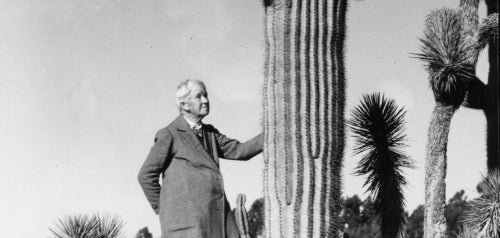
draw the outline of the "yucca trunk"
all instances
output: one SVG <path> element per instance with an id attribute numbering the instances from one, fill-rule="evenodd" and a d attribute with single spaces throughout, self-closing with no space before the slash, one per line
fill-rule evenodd
<path id="1" fill-rule="evenodd" d="M 477 109 L 482 109 L 485 114 L 487 127 L 486 133 L 487 161 L 487 167 L 489 171 L 500 169 L 500 138 L 500 131 L 499 127 L 500 123 L 499 117 L 500 109 L 499 79 L 498 68 L 498 55 L 497 51 L 498 43 L 498 38 L 491 38 L 488 43 L 488 51 L 489 67 L 488 82 L 486 85 L 476 78 L 469 89 L 467 101 L 464 106 Z M 478 11 L 479 0 L 461 0 L 460 4 L 460 8 L 465 17 L 466 34 L 468 34 L 472 45 L 477 44 L 478 38 L 478 26 L 479 22 Z M 487 10 L 488 16 L 498 12 L 498 0 L 486 0 Z M 471 60 L 473 65 L 477 65 L 477 59 L 481 50 L 478 46 L 477 50 L 471 50 Z"/>
<path id="2" fill-rule="evenodd" d="M 345 84 L 343 51 L 345 31 L 346 0 L 275 0 L 264 2 L 266 6 L 266 67 L 264 89 L 264 130 L 265 134 L 264 153 L 265 166 L 264 175 L 265 233 L 266 238 L 297 237 L 338 237 L 341 189 L 341 170 L 344 145 L 344 124 Z"/>
<path id="3" fill-rule="evenodd" d="M 488 79 L 489 103 L 488 107 L 484 108 L 487 124 L 487 165 L 489 171 L 500 170 L 500 128 L 499 130 L 500 120 L 499 116 L 500 112 L 500 95 L 499 91 L 500 87 L 499 81 L 498 62 L 498 38 L 489 41 L 488 48 L 489 70 Z M 487 14 L 498 13 L 498 7 L 499 3 L 498 0 L 486 0 L 487 8 Z"/>
<path id="4" fill-rule="evenodd" d="M 446 185 L 445 180 L 446 176 L 447 156 L 447 144 L 451 120 L 458 106 L 444 105 L 438 102 L 432 113 L 428 134 L 427 149 L 425 168 L 425 201 L 424 234 L 424 238 L 446 238 L 447 227 L 446 222 Z"/>

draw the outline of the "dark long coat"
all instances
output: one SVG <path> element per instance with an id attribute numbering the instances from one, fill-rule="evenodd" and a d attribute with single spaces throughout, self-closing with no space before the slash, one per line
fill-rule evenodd
<path id="1" fill-rule="evenodd" d="M 248 160 L 262 151 L 263 138 L 261 134 L 244 143 L 228 138 L 209 125 L 204 125 L 205 134 L 212 153 L 212 157 L 195 135 L 181 114 L 171 124 L 157 132 L 154 143 L 139 173 L 139 182 L 148 200 L 156 214 L 159 214 L 162 233 L 162 238 L 184 237 L 189 238 L 235 238 L 239 236 L 229 204 L 225 196 L 223 179 L 219 169 L 219 157 L 227 159 L 240 160 Z M 164 174 L 161 187 L 159 180 L 160 174 Z"/>

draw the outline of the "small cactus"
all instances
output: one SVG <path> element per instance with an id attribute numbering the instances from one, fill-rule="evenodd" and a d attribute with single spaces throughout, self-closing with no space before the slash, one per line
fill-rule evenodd
<path id="1" fill-rule="evenodd" d="M 235 216 L 236 223 L 240 236 L 240 238 L 250 238 L 249 231 L 248 215 L 245 207 L 246 197 L 244 194 L 238 194 L 236 199 Z"/>

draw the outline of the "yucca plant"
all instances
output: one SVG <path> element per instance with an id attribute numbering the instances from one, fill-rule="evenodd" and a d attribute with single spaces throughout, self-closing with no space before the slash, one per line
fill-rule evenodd
<path id="1" fill-rule="evenodd" d="M 489 68 L 488 83 L 484 84 L 479 78 L 475 77 L 469 86 L 466 98 L 463 105 L 470 108 L 483 110 L 486 118 L 486 123 L 487 127 L 486 134 L 487 164 L 488 170 L 500 169 L 500 148 L 499 150 L 500 138 L 499 130 L 500 120 L 499 116 L 500 108 L 500 100 L 499 91 L 500 87 L 498 73 L 498 51 L 497 53 L 499 31 L 498 26 L 498 1 L 486 1 L 488 15 L 480 24 L 478 13 L 479 0 L 460 0 L 460 11 L 464 16 L 464 24 L 465 30 L 464 34 L 468 42 L 472 47 L 469 51 L 469 62 L 476 67 L 479 55 L 488 45 Z"/>
<path id="2" fill-rule="evenodd" d="M 98 225 L 96 231 L 96 238 L 117 238 L 121 237 L 122 233 L 123 223 L 117 216 L 105 215 L 94 215 L 91 219 L 95 220 L 95 222 L 100 225 Z"/>
<path id="3" fill-rule="evenodd" d="M 404 198 L 402 187 L 406 184 L 406 180 L 401 169 L 413 167 L 410 159 L 402 150 L 405 146 L 405 116 L 406 112 L 403 108 L 399 108 L 394 100 L 389 99 L 378 93 L 368 95 L 364 95 L 361 104 L 353 109 L 352 116 L 348 123 L 355 139 L 354 153 L 363 155 L 356 170 L 356 175 L 367 175 L 367 179 L 364 185 L 374 198 L 374 207 L 376 212 L 380 219 L 382 238 L 393 238 L 402 236 L 404 232 L 403 226 L 405 222 L 404 211 Z"/>
<path id="4" fill-rule="evenodd" d="M 479 198 L 472 200 L 467 206 L 464 222 L 470 229 L 476 233 L 478 238 L 500 238 L 500 170 L 495 170 L 489 172 L 480 185 L 481 194 Z"/>
<path id="5" fill-rule="evenodd" d="M 424 238 L 442 238 L 446 237 L 447 228 L 446 223 L 446 186 L 445 182 L 446 172 L 446 154 L 449 130 L 452 117 L 464 99 L 466 90 L 470 81 L 474 78 L 475 69 L 469 59 L 471 46 L 464 32 L 464 19 L 460 12 L 447 8 L 442 8 L 431 12 L 428 16 L 425 23 L 424 37 L 420 39 L 422 44 L 420 53 L 414 55 L 425 63 L 425 67 L 429 74 L 429 82 L 435 98 L 436 104 L 432 113 L 428 134 L 425 170 L 425 205 Z"/>
<path id="6" fill-rule="evenodd" d="M 80 215 L 66 216 L 60 219 L 56 223 L 54 228 L 49 228 L 55 238 L 118 238 L 122 237 L 123 222 L 116 216 L 102 215 L 96 214 L 92 216 Z"/>

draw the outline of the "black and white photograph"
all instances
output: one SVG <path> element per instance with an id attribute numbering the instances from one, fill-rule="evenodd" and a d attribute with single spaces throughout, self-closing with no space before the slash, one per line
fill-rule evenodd
<path id="1" fill-rule="evenodd" d="M 89 238 L 422 238 L 500 238 L 500 88 L 498 68 L 498 0 L 210 0 L 145 0 L 0 0 L 0 167 L 2 195 L 0 199 L 0 237 Z"/>

